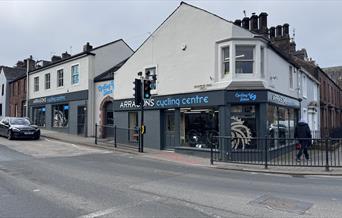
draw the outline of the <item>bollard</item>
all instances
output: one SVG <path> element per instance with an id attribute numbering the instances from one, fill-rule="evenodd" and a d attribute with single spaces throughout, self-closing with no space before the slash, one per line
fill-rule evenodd
<path id="1" fill-rule="evenodd" d="M 325 143 L 325 157 L 326 155 L 325 159 L 326 157 L 326 161 L 325 170 L 328 171 L 329 171 L 329 158 L 328 149 L 328 145 L 329 141 L 328 138 L 326 138 Z"/>
<path id="2" fill-rule="evenodd" d="M 264 158 L 265 162 L 265 169 L 268 169 L 268 144 L 267 135 L 265 138 L 265 147 L 264 145 L 265 149 L 264 153 L 265 152 Z"/>
<path id="3" fill-rule="evenodd" d="M 115 124 L 114 129 L 114 147 L 117 148 L 117 128 Z"/>
<path id="4" fill-rule="evenodd" d="M 97 122 L 95 125 L 95 144 L 99 143 L 97 141 L 97 128 L 98 130 L 97 126 Z"/>

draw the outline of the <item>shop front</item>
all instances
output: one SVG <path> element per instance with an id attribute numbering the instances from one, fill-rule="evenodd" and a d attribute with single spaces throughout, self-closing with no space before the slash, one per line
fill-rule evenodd
<path id="1" fill-rule="evenodd" d="M 87 130 L 87 105 L 88 91 L 81 91 L 60 95 L 50 96 L 33 99 L 29 101 L 30 114 L 30 118 L 33 124 L 37 125 L 42 128 L 73 134 L 84 135 L 85 137 Z"/>
<path id="2" fill-rule="evenodd" d="M 148 141 L 153 141 L 154 148 L 165 149 L 175 149 L 177 152 L 188 153 L 205 156 L 209 155 L 210 148 L 213 143 L 219 143 L 218 138 L 213 136 L 230 136 L 236 139 L 229 143 L 226 140 L 223 145 L 226 153 L 235 152 L 240 152 L 261 149 L 261 145 L 255 139 L 261 137 L 286 138 L 293 137 L 294 126 L 297 121 L 298 111 L 300 105 L 298 100 L 271 91 L 265 90 L 246 91 L 242 90 L 230 91 L 221 90 L 168 96 L 157 96 L 151 99 L 145 101 L 145 124 L 147 128 L 145 144 L 149 147 Z M 116 116 L 118 116 L 116 125 L 120 126 L 129 124 L 128 128 L 134 128 L 138 126 L 140 119 L 139 106 L 134 105 L 134 99 L 127 99 L 125 100 L 114 101 L 114 107 Z M 281 140 L 274 140 L 271 145 L 275 148 L 279 148 L 283 146 Z M 150 137 L 157 138 L 157 140 L 149 140 Z"/>

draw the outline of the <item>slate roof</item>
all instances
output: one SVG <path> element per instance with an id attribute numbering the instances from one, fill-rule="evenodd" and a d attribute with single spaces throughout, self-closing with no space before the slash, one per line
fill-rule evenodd
<path id="1" fill-rule="evenodd" d="M 26 75 L 26 69 L 22 68 L 17 68 L 5 66 L 0 66 L 0 70 L 3 69 L 5 76 L 8 81 L 11 81 L 24 76 Z"/>
<path id="2" fill-rule="evenodd" d="M 114 74 L 117 70 L 121 68 L 121 67 L 128 59 L 128 58 L 126 59 L 114 66 L 102 73 L 94 78 L 94 82 L 99 82 L 103 81 L 112 80 L 114 79 Z"/>

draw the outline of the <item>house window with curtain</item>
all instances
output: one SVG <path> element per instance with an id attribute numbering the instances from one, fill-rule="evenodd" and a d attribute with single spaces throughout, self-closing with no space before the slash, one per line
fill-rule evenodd
<path id="1" fill-rule="evenodd" d="M 75 65 L 71 67 L 71 83 L 74 84 L 78 84 L 79 82 L 79 65 Z"/>
<path id="2" fill-rule="evenodd" d="M 225 75 L 229 74 L 230 70 L 230 51 L 229 47 L 225 47 L 223 48 L 222 49 L 222 65 L 223 75 Z"/>
<path id="3" fill-rule="evenodd" d="M 45 89 L 50 89 L 50 73 L 46 74 L 45 75 Z"/>
<path id="4" fill-rule="evenodd" d="M 254 71 L 254 46 L 253 46 L 240 45 L 236 46 L 235 58 L 236 68 L 236 74 L 252 74 Z"/>
<path id="5" fill-rule="evenodd" d="M 35 92 L 39 91 L 39 77 L 34 77 L 34 90 Z"/>
<path id="6" fill-rule="evenodd" d="M 57 71 L 57 87 L 62 87 L 64 84 L 64 80 L 63 69 L 61 69 Z"/>

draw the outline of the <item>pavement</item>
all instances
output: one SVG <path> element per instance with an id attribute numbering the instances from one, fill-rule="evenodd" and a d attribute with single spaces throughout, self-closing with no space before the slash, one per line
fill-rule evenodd
<path id="1" fill-rule="evenodd" d="M 190 165 L 218 169 L 234 171 L 252 172 L 261 173 L 277 174 L 296 175 L 300 176 L 311 175 L 336 176 L 342 176 L 342 167 L 338 168 L 330 168 L 328 172 L 324 167 L 303 167 L 297 166 L 295 167 L 269 166 L 267 170 L 263 165 L 240 164 L 221 162 L 215 162 L 212 166 L 209 159 L 195 156 L 176 153 L 174 151 L 150 149 L 145 147 L 144 149 L 144 153 L 139 153 L 135 147 L 123 145 L 119 145 L 115 149 L 113 145 L 99 142 L 98 144 L 95 144 L 95 139 L 92 137 L 84 137 L 42 129 L 41 134 L 44 138 L 57 140 L 63 142 L 70 143 L 74 145 L 81 145 L 89 147 L 106 149 L 112 151 L 133 154 L 141 157 L 172 162 L 184 165 Z"/>

